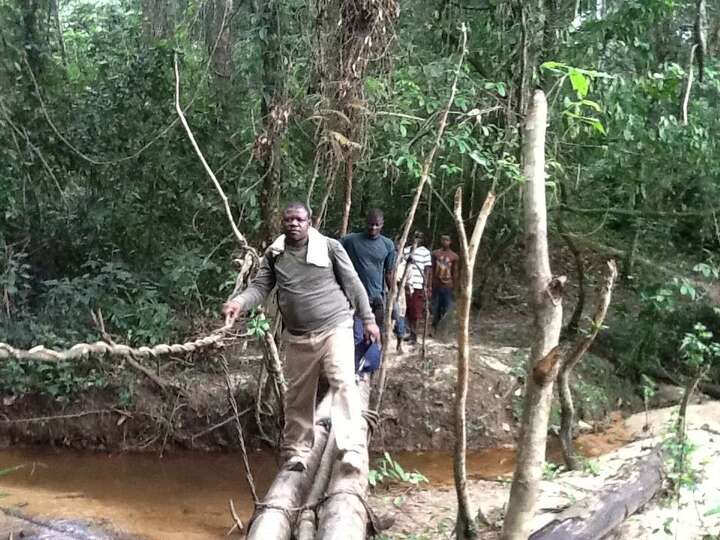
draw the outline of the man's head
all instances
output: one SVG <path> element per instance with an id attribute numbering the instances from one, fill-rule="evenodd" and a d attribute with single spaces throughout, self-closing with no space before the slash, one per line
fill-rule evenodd
<path id="1" fill-rule="evenodd" d="M 291 202 L 285 208 L 282 215 L 282 227 L 287 239 L 292 243 L 303 243 L 306 239 L 308 235 L 308 230 L 310 225 L 311 211 L 305 203 L 299 202 Z"/>
<path id="2" fill-rule="evenodd" d="M 444 234 L 441 237 L 441 245 L 443 249 L 450 249 L 452 241 L 450 235 Z"/>
<path id="3" fill-rule="evenodd" d="M 376 208 L 371 210 L 367 215 L 366 223 L 367 227 L 367 232 L 368 236 L 372 239 L 377 238 L 380 236 L 384 223 L 384 216 L 382 211 Z"/>
<path id="4" fill-rule="evenodd" d="M 422 231 L 418 230 L 417 229 L 414 233 L 414 242 L 419 246 L 425 245 L 424 244 L 424 235 Z"/>

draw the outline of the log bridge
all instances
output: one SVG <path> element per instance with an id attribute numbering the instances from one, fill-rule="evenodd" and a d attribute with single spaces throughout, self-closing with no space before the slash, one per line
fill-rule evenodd
<path id="1" fill-rule="evenodd" d="M 330 424 L 330 397 L 329 392 L 316 409 L 315 442 L 305 471 L 301 473 L 281 469 L 262 500 L 256 506 L 255 513 L 248 527 L 247 536 L 249 540 L 351 540 L 366 540 L 368 521 L 374 519 L 366 502 L 369 461 L 367 444 L 364 449 L 361 472 L 347 473 L 342 470 L 332 428 Z M 370 388 L 369 379 L 361 379 L 359 386 L 364 410 L 368 407 Z M 367 442 L 370 429 L 366 419 L 362 428 Z"/>

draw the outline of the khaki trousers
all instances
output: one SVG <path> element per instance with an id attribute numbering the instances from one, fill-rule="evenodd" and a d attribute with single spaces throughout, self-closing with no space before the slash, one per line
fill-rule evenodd
<path id="1" fill-rule="evenodd" d="M 306 456 L 312 448 L 314 435 L 316 396 L 320 374 L 324 372 L 329 382 L 332 402 L 331 407 L 331 420 L 338 449 L 342 451 L 362 448 L 363 444 L 361 428 L 362 416 L 362 406 L 359 392 L 355 382 L 353 324 L 350 319 L 337 327 L 318 333 L 297 336 L 285 333 L 286 352 L 285 371 L 287 382 L 284 436 L 282 452 L 286 458 L 293 455 Z"/>

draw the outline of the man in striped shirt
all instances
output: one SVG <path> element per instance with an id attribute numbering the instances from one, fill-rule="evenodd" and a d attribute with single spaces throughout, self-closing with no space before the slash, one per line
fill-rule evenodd
<path id="1" fill-rule="evenodd" d="M 432 255 L 428 248 L 424 246 L 424 236 L 422 232 L 416 230 L 413 246 L 409 246 L 404 249 L 403 253 L 408 265 L 408 271 L 406 285 L 407 308 L 406 317 L 410 334 L 410 342 L 417 342 L 417 324 L 424 316 L 426 297 L 426 292 L 430 285 L 430 275 L 432 263 Z"/>

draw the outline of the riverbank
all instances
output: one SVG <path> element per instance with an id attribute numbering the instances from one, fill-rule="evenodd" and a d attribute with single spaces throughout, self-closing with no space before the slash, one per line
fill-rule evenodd
<path id="1" fill-rule="evenodd" d="M 696 540 L 716 538 L 720 531 L 720 402 L 712 401 L 703 404 L 689 406 L 687 439 L 693 443 L 694 449 L 689 455 L 689 465 L 697 480 L 680 488 L 678 499 L 672 499 L 662 492 L 639 512 L 626 520 L 612 537 L 618 540 Z M 643 457 L 666 437 L 667 427 L 677 408 L 671 407 L 633 415 L 620 423 L 622 432 L 631 442 L 590 461 L 586 471 L 555 472 L 548 468 L 540 489 L 538 513 L 534 521 L 533 530 L 537 530 L 555 517 L 559 511 L 599 491 L 622 466 Z M 394 487 L 386 491 L 376 489 L 370 504 L 380 513 L 391 514 L 395 520 L 394 526 L 382 536 L 383 540 L 449 540 L 453 538 L 456 506 L 453 484 L 434 485 L 413 489 Z M 468 486 L 473 508 L 480 508 L 495 526 L 482 531 L 482 539 L 496 539 L 509 493 L 511 476 L 507 473 L 492 480 L 471 477 Z"/>
<path id="2" fill-rule="evenodd" d="M 239 448 L 234 416 L 228 403 L 226 379 L 214 355 L 187 362 L 174 359 L 156 368 L 171 387 L 164 393 L 148 378 L 127 368 L 120 375 L 133 378 L 131 395 L 119 395 L 119 387 L 92 388 L 70 397 L 56 398 L 39 395 L 5 395 L 0 402 L 0 447 L 37 446 L 119 452 L 148 451 L 158 453 L 181 450 L 232 451 Z M 456 374 L 456 345 L 450 340 L 428 338 L 425 357 L 420 346 L 410 348 L 403 354 L 392 354 L 389 362 L 387 384 L 379 428 L 371 442 L 374 451 L 445 451 L 453 446 L 452 413 Z M 468 425 L 468 447 L 473 450 L 513 445 L 522 402 L 529 321 L 520 310 L 508 308 L 475 317 L 470 372 L 470 393 L 467 405 Z M 598 357 L 589 355 L 577 371 L 576 404 L 580 418 L 595 429 L 601 429 L 610 424 L 610 412 L 619 408 L 628 411 L 638 410 L 640 404 L 630 382 L 615 374 L 615 367 Z M 268 385 L 263 387 L 264 405 L 259 412 L 255 406 L 262 361 L 258 350 L 251 343 L 246 347 L 241 344 L 223 351 L 230 367 L 230 383 L 241 414 L 241 421 L 253 449 L 267 449 L 263 434 L 272 438 L 277 431 Z M 551 423 L 560 422 L 555 411 Z"/>

